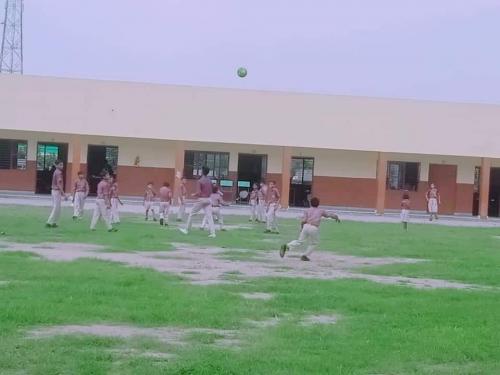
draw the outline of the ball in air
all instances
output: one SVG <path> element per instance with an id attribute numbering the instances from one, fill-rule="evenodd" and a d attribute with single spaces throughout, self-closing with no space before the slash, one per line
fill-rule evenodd
<path id="1" fill-rule="evenodd" d="M 243 78 L 247 76 L 247 69 L 243 67 L 240 67 L 237 71 L 238 76 L 241 78 Z"/>

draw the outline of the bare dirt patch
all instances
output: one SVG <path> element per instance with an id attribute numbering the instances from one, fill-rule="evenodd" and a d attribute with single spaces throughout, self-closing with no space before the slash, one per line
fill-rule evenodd
<path id="1" fill-rule="evenodd" d="M 255 300 L 269 300 L 273 298 L 273 295 L 269 293 L 255 292 L 253 293 L 240 293 L 241 296 L 246 299 Z"/>
<path id="2" fill-rule="evenodd" d="M 127 339 L 144 337 L 156 340 L 164 344 L 179 346 L 185 345 L 190 343 L 190 338 L 194 335 L 200 334 L 213 335 L 213 340 L 212 344 L 217 347 L 233 347 L 239 345 L 238 331 L 217 329 L 201 328 L 160 327 L 151 328 L 137 327 L 126 325 L 93 324 L 95 325 L 67 325 L 43 327 L 32 330 L 28 332 L 28 338 L 37 339 L 41 339 L 64 335 L 87 335 L 101 337 Z"/>
<path id="3" fill-rule="evenodd" d="M 175 357 L 175 354 L 162 352 L 143 351 L 136 349 L 127 349 L 111 349 L 106 352 L 123 357 L 128 357 L 132 356 L 137 357 L 142 357 L 150 359 L 163 361 L 171 359 Z"/>
<path id="4" fill-rule="evenodd" d="M 315 325 L 319 324 L 326 325 L 336 324 L 339 318 L 337 315 L 310 315 L 305 317 L 301 320 L 301 324 L 307 326 Z"/>
<path id="5" fill-rule="evenodd" d="M 314 253 L 313 262 L 301 262 L 296 255 L 281 259 L 276 251 L 256 251 L 251 259 L 227 259 L 227 254 L 237 252 L 237 249 L 225 249 L 214 247 L 200 247 L 184 244 L 173 244 L 176 250 L 168 251 L 128 252 L 106 252 L 101 246 L 75 243 L 58 243 L 28 244 L 0 242 L 1 251 L 24 251 L 33 253 L 52 261 L 71 261 L 83 258 L 89 258 L 115 262 L 134 267 L 143 267 L 179 276 L 196 285 L 210 285 L 228 283 L 236 283 L 253 278 L 270 277 L 281 277 L 328 280 L 341 279 L 360 279 L 385 284 L 394 284 L 421 288 L 486 289 L 480 286 L 445 280 L 396 276 L 373 275 L 356 271 L 361 268 L 393 264 L 406 264 L 424 261 L 417 259 L 386 257 L 362 257 L 336 254 L 332 252 L 318 251 Z M 241 252 L 249 252 L 242 249 Z"/>

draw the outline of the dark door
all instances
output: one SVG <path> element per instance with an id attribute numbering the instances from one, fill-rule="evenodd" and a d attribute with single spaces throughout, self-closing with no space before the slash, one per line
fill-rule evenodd
<path id="1" fill-rule="evenodd" d="M 89 145 L 87 155 L 87 177 L 89 184 L 90 194 L 95 195 L 97 191 L 97 184 L 99 183 L 102 172 L 106 171 L 110 173 L 116 173 L 118 162 L 118 147 L 114 146 Z"/>
<path id="2" fill-rule="evenodd" d="M 51 143 L 37 143 L 37 162 L 36 185 L 36 193 L 41 194 L 50 194 L 52 182 L 52 175 L 55 169 L 54 162 L 59 159 L 63 161 L 65 168 L 67 167 L 67 158 L 68 146 L 67 144 Z M 64 172 L 64 182 L 66 175 Z"/>
<path id="3" fill-rule="evenodd" d="M 314 171 L 314 158 L 298 157 L 292 157 L 291 170 L 290 193 L 289 203 L 291 206 L 304 207 L 309 207 L 311 196 Z"/>
<path id="4" fill-rule="evenodd" d="M 434 183 L 437 187 L 441 196 L 441 205 L 438 211 L 443 214 L 455 214 L 457 179 L 457 165 L 434 164 L 430 164 L 429 169 L 429 184 Z"/>
<path id="5" fill-rule="evenodd" d="M 488 216 L 493 217 L 498 217 L 500 213 L 500 168 L 491 168 L 490 179 L 489 205 L 488 208 Z"/>
<path id="6" fill-rule="evenodd" d="M 238 195 L 239 201 L 247 201 L 247 194 L 239 194 L 244 191 L 249 191 L 254 183 L 260 183 L 265 177 L 267 173 L 267 155 L 245 154 L 239 154 L 238 163 Z"/>

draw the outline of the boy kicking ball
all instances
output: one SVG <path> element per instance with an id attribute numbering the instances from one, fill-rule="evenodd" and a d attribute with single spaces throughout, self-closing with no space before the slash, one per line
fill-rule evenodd
<path id="1" fill-rule="evenodd" d="M 280 256 L 283 258 L 286 252 L 303 246 L 307 245 L 306 252 L 301 255 L 301 261 L 310 261 L 309 257 L 316 248 L 319 242 L 319 229 L 322 218 L 331 218 L 339 222 L 340 222 L 338 215 L 319 208 L 320 201 L 316 197 L 311 199 L 311 205 L 312 207 L 305 211 L 302 221 L 302 229 L 298 240 L 291 241 L 290 243 L 282 245 L 280 252 Z"/>

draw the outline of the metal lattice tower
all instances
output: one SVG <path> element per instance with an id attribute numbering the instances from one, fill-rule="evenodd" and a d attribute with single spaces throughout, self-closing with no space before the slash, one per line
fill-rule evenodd
<path id="1" fill-rule="evenodd" d="M 24 4 L 23 5 L 24 0 L 5 0 L 5 15 L 0 25 L 2 29 L 2 34 L 0 56 L 0 73 L 23 73 L 23 32 L 22 28 Z"/>

